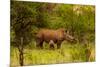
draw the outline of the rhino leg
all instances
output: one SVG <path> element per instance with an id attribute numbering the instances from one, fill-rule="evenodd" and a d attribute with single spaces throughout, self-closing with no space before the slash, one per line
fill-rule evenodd
<path id="1" fill-rule="evenodd" d="M 43 48 L 43 41 L 39 39 L 37 39 L 36 43 L 36 47 L 39 48 Z"/>
<path id="2" fill-rule="evenodd" d="M 41 48 L 42 50 L 43 46 L 43 42 L 38 42 L 40 43 L 37 43 L 36 47 L 39 48 Z"/>
<path id="3" fill-rule="evenodd" d="M 60 49 L 61 47 L 61 41 L 58 41 L 57 44 L 57 49 Z"/>

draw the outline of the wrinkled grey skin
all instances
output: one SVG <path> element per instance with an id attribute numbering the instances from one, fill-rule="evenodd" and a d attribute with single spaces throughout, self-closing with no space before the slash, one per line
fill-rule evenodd
<path id="1" fill-rule="evenodd" d="M 54 46 L 52 45 L 57 44 L 57 48 L 58 50 L 61 46 L 61 43 L 65 40 L 72 42 L 76 41 L 75 40 L 75 38 L 70 35 L 69 35 L 68 31 L 67 34 L 64 29 L 53 30 L 49 29 L 42 29 L 37 33 L 36 38 L 36 46 L 42 48 L 43 48 L 43 42 L 49 43 L 50 44 L 50 48 L 54 48 Z"/>

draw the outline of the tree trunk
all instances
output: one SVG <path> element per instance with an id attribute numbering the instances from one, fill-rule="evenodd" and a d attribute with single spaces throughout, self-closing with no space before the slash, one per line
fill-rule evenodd
<path id="1" fill-rule="evenodd" d="M 23 66 L 24 65 L 24 61 L 23 50 L 23 37 L 19 38 L 22 40 L 20 41 L 21 43 L 19 47 L 19 60 L 20 66 Z"/>

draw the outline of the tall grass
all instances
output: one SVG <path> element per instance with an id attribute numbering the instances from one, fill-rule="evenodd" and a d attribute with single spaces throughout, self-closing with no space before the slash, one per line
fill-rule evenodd
<path id="1" fill-rule="evenodd" d="M 34 45 L 32 48 L 32 43 L 30 48 L 28 47 L 27 46 L 24 50 L 24 65 L 30 65 L 45 64 L 51 64 L 60 63 L 64 63 L 79 62 L 83 62 L 88 61 L 86 60 L 93 62 L 91 61 L 95 61 L 95 49 L 94 44 L 89 44 L 88 49 L 89 47 L 89 50 L 91 53 L 89 57 L 88 59 L 86 55 L 87 55 L 86 50 L 88 48 L 83 45 L 85 44 L 71 44 L 64 42 L 63 41 L 61 48 L 62 49 L 56 49 L 56 45 L 54 51 L 53 49 L 49 49 L 48 45 L 47 47 L 46 45 L 47 45 L 49 44 L 45 44 L 46 47 L 43 48 L 45 49 L 38 49 L 34 48 Z M 19 62 L 18 57 L 19 59 L 18 55 L 19 53 L 17 48 L 13 47 L 11 47 L 11 66 L 18 66 L 19 64 Z"/>

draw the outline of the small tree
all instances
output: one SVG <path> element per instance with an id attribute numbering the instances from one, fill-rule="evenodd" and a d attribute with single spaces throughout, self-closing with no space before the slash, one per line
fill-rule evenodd
<path id="1" fill-rule="evenodd" d="M 15 37 L 14 40 L 16 45 L 14 45 L 18 48 L 19 52 L 19 61 L 21 66 L 25 65 L 24 64 L 24 47 L 28 44 L 29 44 L 32 38 L 32 26 L 34 19 L 33 20 L 34 17 L 32 12 L 27 6 L 26 7 L 22 1 L 21 4 L 16 2 L 15 4 L 14 1 L 10 3 L 12 4 L 11 7 L 11 31 L 12 29 L 15 33 Z"/>

